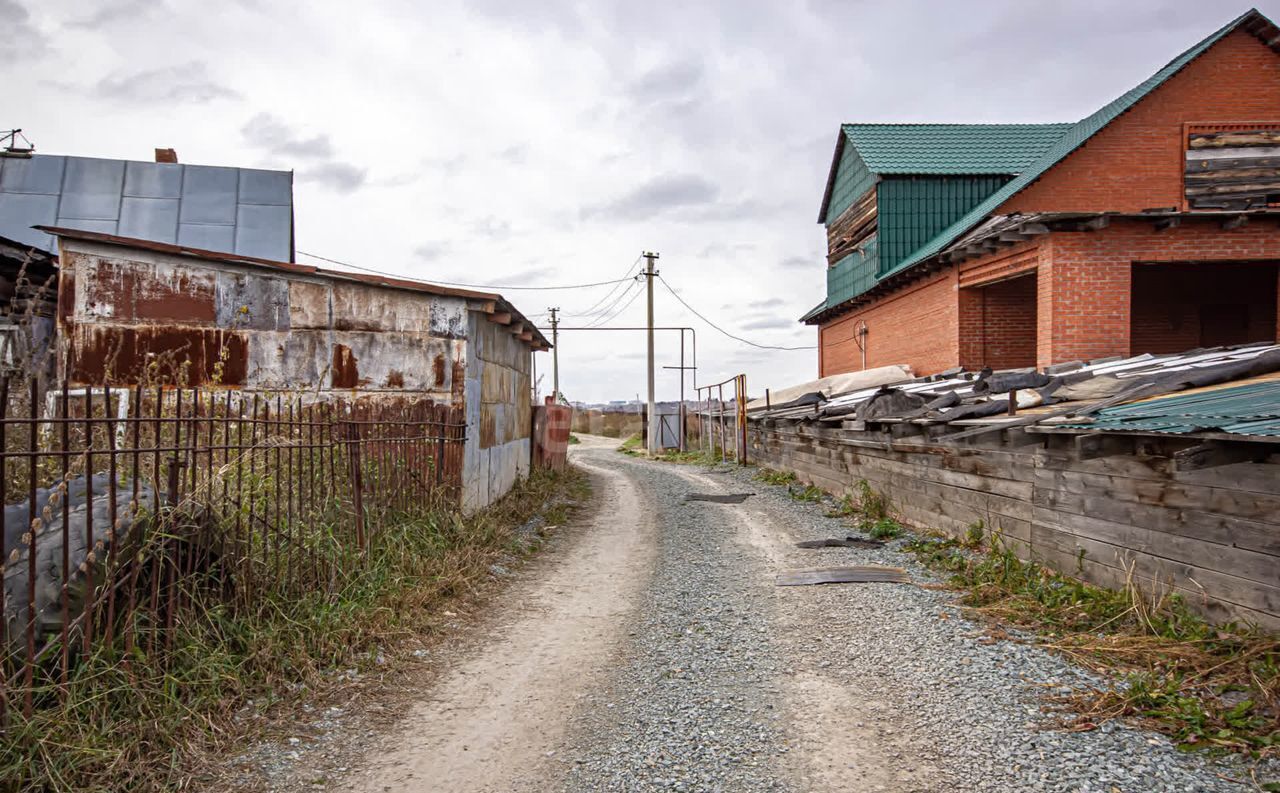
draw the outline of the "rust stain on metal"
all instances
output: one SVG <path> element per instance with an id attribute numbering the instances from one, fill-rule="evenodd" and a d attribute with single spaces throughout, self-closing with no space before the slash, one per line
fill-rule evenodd
<path id="1" fill-rule="evenodd" d="M 456 400 L 461 400 L 465 394 L 466 369 L 464 360 L 454 360 L 452 367 L 452 394 Z"/>
<path id="2" fill-rule="evenodd" d="M 446 377 L 445 358 L 443 354 L 437 354 L 434 359 L 433 365 L 434 371 L 435 385 L 438 389 L 444 386 Z"/>
<path id="3" fill-rule="evenodd" d="M 74 271 L 69 269 L 60 274 L 58 287 L 57 310 L 57 321 L 64 329 L 70 329 L 74 323 L 75 286 L 76 282 Z"/>
<path id="4" fill-rule="evenodd" d="M 90 384 L 136 382 L 149 364 L 159 364 L 159 377 L 167 379 L 180 379 L 187 385 L 215 384 L 232 386 L 243 384 L 247 373 L 248 341 L 243 333 L 214 329 L 201 329 L 160 326 L 123 327 L 119 326 L 83 325 L 75 328 L 71 377 L 76 384 Z M 220 377 L 213 377 L 219 367 Z"/>
<path id="5" fill-rule="evenodd" d="M 331 384 L 333 388 L 355 388 L 359 383 L 358 361 L 348 346 L 341 344 L 334 344 L 332 353 Z"/>
<path id="6" fill-rule="evenodd" d="M 388 373 L 385 383 L 385 386 L 389 388 L 402 388 L 404 385 L 404 377 L 403 373 L 397 370 L 393 370 Z"/>

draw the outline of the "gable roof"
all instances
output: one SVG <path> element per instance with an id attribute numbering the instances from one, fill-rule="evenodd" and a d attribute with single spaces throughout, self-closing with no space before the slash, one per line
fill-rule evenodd
<path id="1" fill-rule="evenodd" d="M 881 276 L 881 280 L 911 267 L 941 252 L 949 245 L 978 224 L 1010 198 L 1040 178 L 1051 168 L 1077 149 L 1112 121 L 1128 110 L 1229 34 L 1238 29 L 1244 29 L 1253 34 L 1274 50 L 1280 53 L 1280 28 L 1255 9 L 1251 9 L 1176 57 L 1146 80 L 1072 126 L 1034 162 L 1016 177 L 890 271 Z"/>
<path id="2" fill-rule="evenodd" d="M 819 223 L 824 222 L 830 203 L 836 177 L 846 145 L 852 145 L 870 172 L 881 175 L 1017 175 L 1034 162 L 1071 127 L 1071 123 L 1025 124 L 846 123 L 842 125 L 819 214 Z"/>

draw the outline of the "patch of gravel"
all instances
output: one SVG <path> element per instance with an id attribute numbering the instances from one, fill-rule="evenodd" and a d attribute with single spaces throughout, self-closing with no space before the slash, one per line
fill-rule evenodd
<path id="1" fill-rule="evenodd" d="M 1233 791 L 1257 789 L 1251 779 L 1274 779 L 1280 770 L 1275 763 L 1252 769 L 1240 760 L 1216 760 L 1203 754 L 1181 752 L 1164 736 L 1114 721 L 1088 732 L 1065 732 L 1045 709 L 1042 696 L 1107 685 L 1103 679 L 1034 644 L 1033 637 L 1010 631 L 1014 640 L 994 639 L 984 625 L 964 618 L 951 592 L 900 585 L 831 585 L 780 589 L 779 618 L 792 624 L 792 629 L 780 632 L 774 647 L 798 665 L 813 664 L 864 692 L 882 734 L 903 754 L 937 770 L 938 777 L 928 787 L 943 790 L 1021 791 Z M 754 480 L 754 469 L 734 469 L 725 485 L 735 490 L 752 489 L 759 495 L 747 504 L 770 520 L 783 522 L 796 541 L 854 534 L 847 519 L 826 517 L 836 502 L 799 503 L 784 488 Z M 940 579 L 900 549 L 905 537 L 877 549 L 846 548 L 790 549 L 786 559 L 796 567 L 850 564 L 882 564 L 906 568 L 917 582 L 936 582 Z"/>
<path id="2" fill-rule="evenodd" d="M 768 590 L 761 590 L 745 550 L 734 541 L 720 504 L 682 503 L 686 495 L 700 491 L 660 465 L 604 451 L 592 460 L 611 467 L 623 467 L 637 480 L 646 503 L 658 514 L 660 533 L 656 573 L 637 610 L 624 658 L 608 686 L 580 702 L 564 755 L 564 779 L 556 790 L 581 791 L 620 790 L 755 791 L 790 789 L 773 760 L 790 749 L 779 725 L 776 679 L 782 662 L 773 641 Z"/>

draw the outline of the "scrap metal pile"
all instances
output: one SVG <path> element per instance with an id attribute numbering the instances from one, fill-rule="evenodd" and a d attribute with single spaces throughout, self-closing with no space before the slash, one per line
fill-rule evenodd
<path id="1" fill-rule="evenodd" d="M 1168 355 L 1145 354 L 1131 357 L 1072 362 L 1046 367 L 1043 371 L 1032 369 L 966 371 L 959 368 L 928 377 L 890 382 L 837 395 L 807 393 L 786 403 L 749 410 L 748 419 L 770 425 L 779 421 L 823 422 L 860 430 L 868 424 L 976 424 L 988 428 L 1051 422 L 1080 426 L 1101 411 L 1131 401 L 1226 383 L 1264 378 L 1264 391 L 1280 393 L 1280 377 L 1264 377 L 1280 371 L 1280 344 L 1259 343 L 1232 347 L 1209 348 Z M 955 434 L 976 434 L 980 429 Z"/>

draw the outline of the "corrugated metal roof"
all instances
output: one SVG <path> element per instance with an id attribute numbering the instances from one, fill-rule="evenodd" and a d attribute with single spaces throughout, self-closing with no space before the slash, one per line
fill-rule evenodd
<path id="1" fill-rule="evenodd" d="M 1280 29 L 1269 19 L 1255 9 L 1251 9 L 1179 55 L 1143 82 L 1077 123 L 1064 125 L 1029 125 L 1048 128 L 1063 127 L 1051 141 L 1017 171 L 1017 176 L 890 269 L 880 273 L 877 282 L 892 277 L 937 255 L 977 226 L 1011 197 L 1038 179 L 1112 121 L 1137 103 L 1227 35 L 1238 29 L 1248 30 L 1280 53 Z M 869 141 L 869 154 L 859 149 L 871 168 L 892 168 L 898 165 L 890 154 L 880 156 L 876 150 L 878 140 L 873 137 Z M 908 141 L 897 139 L 891 132 L 879 140 L 908 147 L 902 158 L 903 166 L 912 157 L 920 156 Z M 944 128 L 948 125 L 845 125 L 851 127 L 881 128 Z M 854 295 L 845 295 L 836 300 L 829 298 L 824 310 L 830 310 Z M 1008 153 L 1009 162 L 1016 162 L 1017 146 Z M 944 162 L 948 156 L 955 156 L 957 162 L 964 161 L 957 155 L 937 155 Z M 816 316 L 822 312 L 810 312 L 805 320 Z M 955 125 L 957 130 L 973 125 Z"/>
<path id="2" fill-rule="evenodd" d="M 32 227 L 42 225 L 76 229 L 280 261 L 293 261 L 292 172 L 50 155 L 33 155 L 29 157 L 0 157 L 0 235 L 52 253 L 53 237 Z"/>
<path id="3" fill-rule="evenodd" d="M 1180 434 L 1209 431 L 1220 431 L 1234 434 L 1280 436 L 1280 379 L 1181 395 L 1161 397 L 1104 409 L 1095 414 L 1091 422 L 1065 424 L 1061 426 L 1101 430 L 1155 432 Z"/>
<path id="4" fill-rule="evenodd" d="M 870 171 L 881 174 L 923 174 L 946 175 L 992 174 L 1017 175 L 1044 154 L 1072 125 L 1068 123 L 1034 124 L 868 124 L 852 123 L 841 126 L 847 139 L 855 147 Z"/>
<path id="5" fill-rule="evenodd" d="M 1280 30 L 1270 20 L 1255 9 L 1251 9 L 1182 53 L 1140 84 L 1075 124 L 1063 134 L 1016 178 L 997 191 L 963 217 L 905 260 L 886 276 L 910 267 L 940 252 L 953 241 L 975 226 L 1007 200 L 1038 179 L 1048 170 L 1074 151 L 1113 120 L 1132 107 L 1231 32 L 1243 26 L 1266 40 L 1275 49 Z"/>

